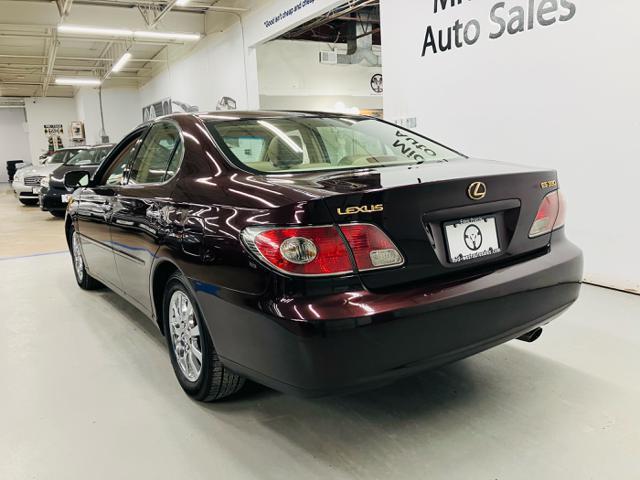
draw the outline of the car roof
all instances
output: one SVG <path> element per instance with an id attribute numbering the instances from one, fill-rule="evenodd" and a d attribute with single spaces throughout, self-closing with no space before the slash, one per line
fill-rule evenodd
<path id="1" fill-rule="evenodd" d="M 204 120 L 223 121 L 245 120 L 282 118 L 303 117 L 315 117 L 319 116 L 334 117 L 349 117 L 370 118 L 365 116 L 333 112 L 319 111 L 314 111 L 292 110 L 288 111 L 274 110 L 261 110 L 245 111 L 231 110 L 229 111 L 219 111 L 195 113 L 194 115 Z"/>

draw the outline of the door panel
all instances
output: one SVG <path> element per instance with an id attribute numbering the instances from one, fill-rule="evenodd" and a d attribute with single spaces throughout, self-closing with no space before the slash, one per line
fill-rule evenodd
<path id="1" fill-rule="evenodd" d="M 174 187 L 172 179 L 178 170 L 183 154 L 181 137 L 177 126 L 169 122 L 160 122 L 153 125 L 142 142 L 131 165 L 129 177 L 115 200 L 111 222 L 111 231 L 116 263 L 126 295 L 143 309 L 151 312 L 152 306 L 149 282 L 153 260 L 171 221 L 173 209 L 170 197 Z"/>
<path id="2" fill-rule="evenodd" d="M 85 189 L 81 194 L 77 209 L 77 227 L 81 237 L 81 242 L 87 268 L 91 275 L 106 283 L 111 287 L 121 288 L 120 278 L 118 274 L 111 246 L 111 234 L 109 226 L 111 219 L 116 192 L 114 188 L 98 187 Z"/>
<path id="3" fill-rule="evenodd" d="M 87 265 L 88 271 L 94 276 L 105 283 L 111 288 L 122 289 L 121 277 L 118 272 L 114 256 L 110 224 L 112 220 L 113 209 L 126 173 L 127 168 L 134 156 L 139 139 L 145 130 L 139 130 L 132 133 L 113 149 L 114 158 L 106 160 L 105 170 L 97 174 L 96 182 L 100 185 L 91 188 L 87 188 L 81 193 L 77 208 L 77 227 L 81 237 L 81 242 Z"/>
<path id="4" fill-rule="evenodd" d="M 136 186 L 124 186 L 115 200 L 111 222 L 111 232 L 116 264 L 122 280 L 125 294 L 142 308 L 151 311 L 151 304 L 149 282 L 153 261 L 164 236 L 172 208 L 167 198 L 170 192 L 165 186 L 160 188 Z"/>

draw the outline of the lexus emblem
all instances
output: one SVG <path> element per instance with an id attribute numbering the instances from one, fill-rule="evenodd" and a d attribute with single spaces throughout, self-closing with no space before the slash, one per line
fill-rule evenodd
<path id="1" fill-rule="evenodd" d="M 481 200 L 486 196 L 487 190 L 486 184 L 482 182 L 474 182 L 468 186 L 467 193 L 470 199 L 475 200 Z"/>

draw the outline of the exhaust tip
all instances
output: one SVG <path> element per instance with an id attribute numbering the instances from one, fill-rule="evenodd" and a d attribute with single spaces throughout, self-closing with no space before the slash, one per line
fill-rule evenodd
<path id="1" fill-rule="evenodd" d="M 518 340 L 525 341 L 523 342 L 531 343 L 535 341 L 542 335 L 543 329 L 540 327 L 537 328 L 519 337 L 518 336 Z"/>

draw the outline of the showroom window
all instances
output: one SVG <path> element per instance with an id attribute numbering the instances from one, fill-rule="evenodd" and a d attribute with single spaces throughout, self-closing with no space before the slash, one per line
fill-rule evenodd
<path id="1" fill-rule="evenodd" d="M 168 123 L 158 123 L 152 127 L 142 144 L 131 169 L 129 183 L 136 184 L 161 183 L 175 175 L 182 157 L 183 150 L 180 146 L 180 134 L 176 127 Z"/>

